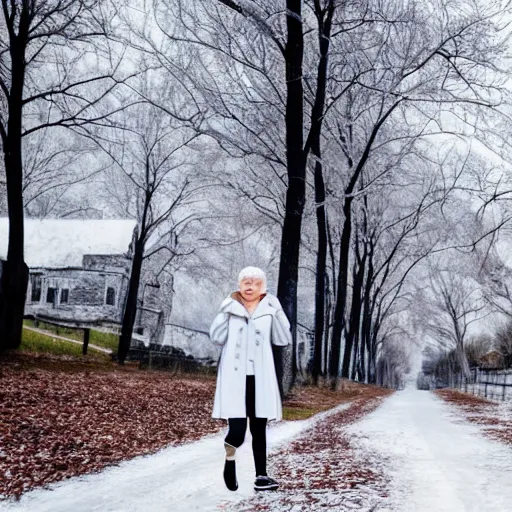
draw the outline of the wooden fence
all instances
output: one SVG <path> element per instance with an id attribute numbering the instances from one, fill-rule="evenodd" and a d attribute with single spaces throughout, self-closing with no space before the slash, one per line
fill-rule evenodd
<path id="1" fill-rule="evenodd" d="M 485 369 L 475 368 L 471 370 L 471 377 L 465 378 L 460 374 L 454 375 L 450 386 L 483 398 L 500 401 L 512 401 L 512 369 L 503 370 L 499 369 Z"/>

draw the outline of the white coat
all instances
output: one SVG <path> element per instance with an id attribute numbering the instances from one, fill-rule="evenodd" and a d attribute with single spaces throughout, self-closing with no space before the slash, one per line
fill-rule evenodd
<path id="1" fill-rule="evenodd" d="M 261 300 L 254 312 L 250 315 L 244 306 L 233 295 L 224 300 L 210 328 L 210 337 L 212 342 L 222 347 L 217 377 L 217 383 L 212 417 L 224 419 L 246 417 L 245 389 L 246 385 L 246 364 L 248 345 L 252 349 L 254 357 L 255 397 L 255 412 L 257 417 L 279 420 L 282 418 L 282 406 L 275 369 L 271 344 L 285 346 L 292 342 L 290 324 L 276 296 L 268 294 Z"/>

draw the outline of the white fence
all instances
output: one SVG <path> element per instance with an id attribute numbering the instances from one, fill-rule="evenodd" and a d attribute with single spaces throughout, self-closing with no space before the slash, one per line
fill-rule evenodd
<path id="1" fill-rule="evenodd" d="M 500 401 L 512 401 L 512 369 L 504 370 L 492 370 L 475 368 L 471 372 L 471 376 L 467 379 L 463 378 L 460 374 L 455 377 L 452 387 L 455 387 L 461 390 L 483 398 Z"/>

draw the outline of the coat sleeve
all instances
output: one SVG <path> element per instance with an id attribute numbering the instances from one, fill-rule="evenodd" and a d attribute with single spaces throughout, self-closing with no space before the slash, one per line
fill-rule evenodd
<path id="1" fill-rule="evenodd" d="M 216 315 L 213 321 L 209 332 L 210 338 L 213 343 L 219 346 L 223 346 L 226 342 L 228 337 L 229 314 L 225 312 L 221 312 Z"/>
<path id="2" fill-rule="evenodd" d="M 226 342 L 228 337 L 229 325 L 229 314 L 226 310 L 230 303 L 229 297 L 228 299 L 224 300 L 221 305 L 219 313 L 217 314 L 212 323 L 209 333 L 211 341 L 215 344 L 219 346 L 223 346 Z"/>
<path id="3" fill-rule="evenodd" d="M 272 343 L 277 346 L 286 346 L 292 343 L 292 339 L 291 326 L 289 321 L 287 317 L 282 308 L 276 312 L 276 313 L 273 319 L 272 326 Z"/>

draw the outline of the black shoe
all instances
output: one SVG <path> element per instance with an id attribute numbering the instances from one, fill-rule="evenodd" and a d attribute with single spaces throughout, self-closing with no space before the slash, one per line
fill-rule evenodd
<path id="1" fill-rule="evenodd" d="M 224 475 L 224 480 L 227 487 L 230 491 L 235 491 L 238 489 L 238 485 L 236 475 L 236 465 L 235 460 L 226 460 L 225 463 L 223 477 Z"/>
<path id="2" fill-rule="evenodd" d="M 257 491 L 278 490 L 279 485 L 277 481 L 267 476 L 258 476 L 255 481 L 254 488 Z"/>

